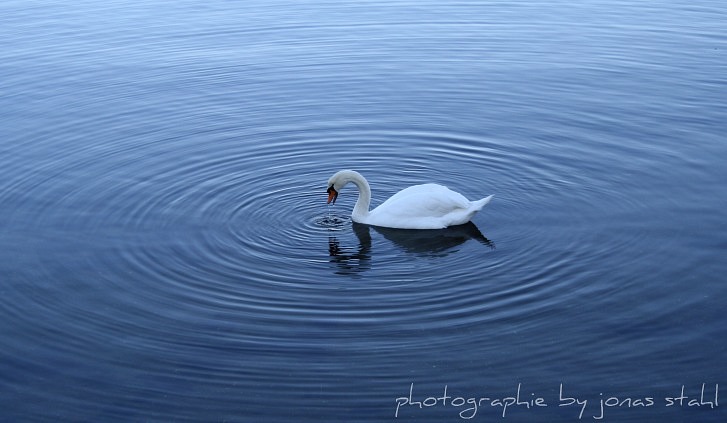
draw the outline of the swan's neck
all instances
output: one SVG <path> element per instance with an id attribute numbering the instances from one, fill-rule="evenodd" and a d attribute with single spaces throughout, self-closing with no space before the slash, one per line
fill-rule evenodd
<path id="1" fill-rule="evenodd" d="M 354 183 L 360 192 L 352 213 L 352 219 L 356 222 L 362 222 L 369 214 L 369 209 L 371 197 L 371 192 L 369 184 L 364 177 L 359 174 L 353 174 L 350 178 L 350 182 Z"/>

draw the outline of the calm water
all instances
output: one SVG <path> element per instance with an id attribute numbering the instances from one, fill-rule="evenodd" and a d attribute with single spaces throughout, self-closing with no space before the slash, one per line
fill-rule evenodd
<path id="1" fill-rule="evenodd" d="M 5 421 L 186 421 L 344 422 L 571 421 L 724 421 L 727 417 L 726 323 L 727 175 L 727 11 L 719 0 L 629 2 L 620 0 L 479 2 L 393 1 L 380 2 L 276 1 L 5 1 L 0 6 L 0 325 L 0 418 Z M 472 199 L 495 193 L 495 198 L 467 227 L 444 231 L 395 231 L 352 224 L 349 217 L 357 192 L 349 186 L 332 208 L 325 205 L 327 178 L 343 167 L 361 171 L 372 185 L 374 206 L 403 187 L 424 182 L 441 182 Z"/>

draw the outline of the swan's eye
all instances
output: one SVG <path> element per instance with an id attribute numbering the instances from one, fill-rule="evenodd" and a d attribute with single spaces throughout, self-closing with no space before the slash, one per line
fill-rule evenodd
<path id="1" fill-rule="evenodd" d="M 334 188 L 332 184 L 327 190 L 328 196 L 327 204 L 333 203 L 334 205 L 338 194 L 338 193 Z"/>

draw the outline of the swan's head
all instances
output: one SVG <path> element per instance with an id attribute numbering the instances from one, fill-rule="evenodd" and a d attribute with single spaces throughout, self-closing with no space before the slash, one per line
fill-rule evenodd
<path id="1" fill-rule="evenodd" d="M 363 181 L 365 184 L 365 179 L 358 172 L 350 170 L 342 170 L 333 175 L 328 181 L 328 190 L 327 188 L 328 197 L 327 204 L 333 203 L 334 204 L 341 189 L 350 182 L 359 181 L 357 182 Z"/>

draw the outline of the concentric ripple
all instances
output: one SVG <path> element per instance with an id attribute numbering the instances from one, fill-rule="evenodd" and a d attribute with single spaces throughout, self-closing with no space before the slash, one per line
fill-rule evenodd
<path id="1" fill-rule="evenodd" d="M 111 144 L 93 152 L 93 161 L 85 148 L 67 149 L 62 157 L 38 167 L 23 180 L 13 181 L 8 194 L 43 200 L 27 221 L 54 228 L 57 239 L 93 233 L 93 242 L 113 240 L 113 250 L 103 249 L 94 266 L 101 272 L 127 276 L 106 281 L 122 291 L 133 281 L 145 281 L 143 293 L 124 296 L 142 313 L 177 313 L 159 304 L 192 303 L 208 314 L 236 311 L 267 318 L 322 321 L 344 316 L 355 321 L 371 317 L 371 304 L 377 304 L 376 316 L 384 322 L 406 324 L 414 312 L 434 325 L 452 326 L 505 318 L 550 305 L 557 290 L 551 283 L 573 283 L 578 261 L 620 247 L 616 244 L 600 245 L 585 232 L 585 220 L 599 218 L 595 207 L 589 217 L 581 204 L 567 221 L 584 229 L 564 231 L 565 239 L 553 240 L 539 226 L 563 224 L 564 204 L 594 197 L 577 190 L 599 190 L 580 181 L 563 157 L 534 156 L 523 146 L 464 134 L 405 131 L 355 131 L 327 127 L 259 134 L 226 132 L 144 145 Z M 473 199 L 495 193 L 495 200 L 474 218 L 475 233 L 436 232 L 415 237 L 406 231 L 392 232 L 351 224 L 349 214 L 357 194 L 352 186 L 343 190 L 335 206 L 325 205 L 325 184 L 329 175 L 342 168 L 355 168 L 367 176 L 373 190 L 374 206 L 404 186 L 425 182 L 441 182 Z M 445 266 L 447 280 L 466 281 L 509 278 L 511 286 L 482 286 L 476 294 L 465 284 L 462 290 L 436 288 L 446 282 L 438 270 Z M 344 298 L 330 304 L 327 291 L 344 288 L 356 291 L 356 302 Z M 367 277 L 364 285 L 346 285 L 328 275 Z M 327 147 L 335 144 L 352 146 L 345 157 Z M 630 203 L 616 197 L 611 200 L 628 209 Z M 614 195 L 614 191 L 603 189 L 601 195 Z"/>

